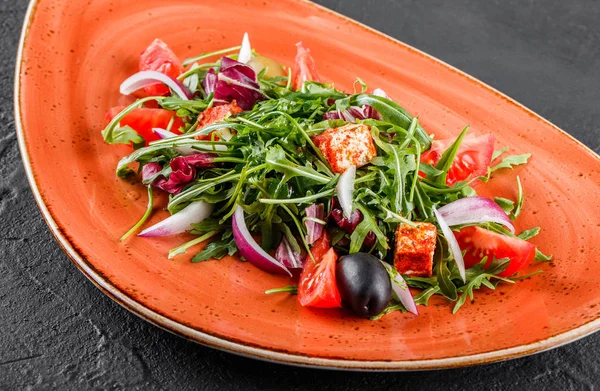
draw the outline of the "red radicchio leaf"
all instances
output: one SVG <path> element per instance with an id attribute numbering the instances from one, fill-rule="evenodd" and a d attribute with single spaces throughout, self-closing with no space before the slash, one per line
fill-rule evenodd
<path id="1" fill-rule="evenodd" d="M 333 198 L 332 203 L 331 216 L 338 226 L 349 233 L 353 233 L 358 225 L 363 221 L 363 216 L 361 212 L 357 209 L 352 212 L 350 218 L 345 218 L 342 210 L 337 199 Z M 363 242 L 365 246 L 370 247 L 374 244 L 376 238 L 374 233 L 371 230 L 366 236 L 364 242 Z"/>
<path id="2" fill-rule="evenodd" d="M 365 237 L 364 241 L 362 242 L 368 247 L 370 247 L 374 245 L 375 243 L 376 237 L 374 233 L 375 232 L 370 231 Z"/>
<path id="3" fill-rule="evenodd" d="M 258 86 L 256 79 L 256 75 L 253 68 L 240 62 L 234 60 L 224 56 L 221 60 L 221 72 L 241 83 L 254 83 Z"/>
<path id="4" fill-rule="evenodd" d="M 203 82 L 203 86 L 208 94 L 212 87 L 216 104 L 231 103 L 234 99 L 238 106 L 244 110 L 251 110 L 257 101 L 265 99 L 265 97 L 260 91 L 254 70 L 249 66 L 223 56 L 221 60 L 221 70 L 216 76 L 216 81 L 214 73 L 209 73 Z M 208 82 L 206 78 L 209 78 Z"/>
<path id="5" fill-rule="evenodd" d="M 312 220 L 306 220 L 305 224 L 307 229 L 306 241 L 309 245 L 315 242 L 322 236 L 324 225 Z M 320 220 L 324 220 L 325 216 L 324 204 L 313 204 L 306 208 L 306 216 L 310 218 L 315 218 Z"/>
<path id="6" fill-rule="evenodd" d="M 354 122 L 357 120 L 374 119 L 381 120 L 381 116 L 379 114 L 372 106 L 368 105 L 364 105 L 361 107 L 353 106 L 343 111 L 331 111 L 323 114 L 324 119 L 329 120 L 341 119 L 350 122 Z"/>
<path id="7" fill-rule="evenodd" d="M 155 162 L 152 162 L 145 164 L 142 169 L 142 180 L 144 184 L 146 184 L 154 180 L 157 174 L 162 171 L 162 167 L 159 163 Z"/>
<path id="8" fill-rule="evenodd" d="M 177 194 L 189 183 L 196 177 L 196 169 L 201 168 L 207 168 L 212 167 L 213 154 L 200 153 L 198 154 L 183 156 L 179 156 L 170 160 L 171 173 L 167 179 L 163 176 L 159 176 L 152 180 L 152 185 L 172 194 Z M 159 163 L 153 162 L 145 165 L 142 170 L 142 181 L 149 181 L 159 173 L 162 169 Z"/>

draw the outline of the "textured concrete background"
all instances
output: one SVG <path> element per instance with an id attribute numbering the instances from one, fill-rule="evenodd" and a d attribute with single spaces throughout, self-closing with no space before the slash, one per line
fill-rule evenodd
<path id="1" fill-rule="evenodd" d="M 600 334 L 593 335 L 573 344 L 531 357 L 497 364 L 463 369 L 421 373 L 352 373 L 296 368 L 256 361 L 209 349 L 170 334 L 143 321 L 111 301 L 98 290 L 72 265 L 51 236 L 34 202 L 23 171 L 15 135 L 12 99 L 14 61 L 21 26 L 27 3 L 22 0 L 0 0 L 0 90 L 0 149 L 0 389 L 140 389 L 147 390 L 230 389 L 284 389 L 288 390 L 321 389 L 437 389 L 450 390 L 475 389 L 547 389 L 568 390 L 591 389 L 600 381 Z M 593 0 L 559 1 L 513 0 L 394 1 L 388 0 L 319 0 L 321 4 L 345 14 L 442 59 L 508 94 L 572 134 L 597 152 L 600 148 L 600 3 Z"/>

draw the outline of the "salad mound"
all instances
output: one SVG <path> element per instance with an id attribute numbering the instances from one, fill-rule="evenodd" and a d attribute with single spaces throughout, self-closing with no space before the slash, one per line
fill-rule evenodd
<path id="1" fill-rule="evenodd" d="M 241 45 L 181 61 L 165 43 L 157 39 L 140 55 L 139 71 L 121 84 L 120 93 L 138 98 L 129 106 L 109 109 L 102 135 L 107 144 L 129 144 L 133 151 L 117 163 L 117 176 L 139 175 L 148 192 L 147 212 L 120 240 L 138 232 L 152 213 L 154 191 L 168 192 L 170 217 L 138 233 L 139 237 L 149 238 L 189 232 L 197 237 L 169 251 L 168 258 L 191 251 L 199 244 L 209 241 L 190 261 L 213 261 L 234 254 L 265 272 L 290 276 L 290 286 L 266 290 L 267 294 L 283 292 L 297 294 L 300 305 L 322 308 L 344 307 L 359 316 L 376 319 L 394 310 L 418 314 L 417 306 L 426 305 L 434 294 L 447 298 L 455 312 L 482 287 L 493 289 L 500 283 L 512 284 L 539 272 L 522 275 L 522 271 L 534 260 L 550 260 L 529 241 L 541 230 L 535 227 L 517 234 L 513 223 L 523 208 L 523 189 L 517 175 L 517 199 L 479 197 L 475 189 L 491 179 L 494 172 L 526 163 L 531 154 L 505 156 L 509 147 L 495 151 L 493 134 L 472 134 L 466 126 L 456 138 L 439 140 L 430 135 L 418 121 L 380 89 L 371 90 L 358 78 L 351 94 L 321 80 L 309 49 L 299 42 L 293 68 L 255 53 L 246 34 Z"/>

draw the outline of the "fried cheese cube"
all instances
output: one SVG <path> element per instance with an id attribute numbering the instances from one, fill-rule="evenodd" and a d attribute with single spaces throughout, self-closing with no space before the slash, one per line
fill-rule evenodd
<path id="1" fill-rule="evenodd" d="M 432 275 L 433 261 L 433 257 L 436 245 L 437 231 L 435 225 L 428 223 L 419 223 L 415 228 L 403 223 L 399 225 L 396 231 L 395 249 L 394 256 L 394 265 L 399 273 L 414 276 L 428 277 Z"/>
<path id="2" fill-rule="evenodd" d="M 331 128 L 312 138 L 315 144 L 328 161 L 334 173 L 342 173 L 351 166 L 360 167 L 369 163 L 376 155 L 376 149 L 371 134 L 369 126 L 362 124 L 349 124 L 336 128 Z"/>

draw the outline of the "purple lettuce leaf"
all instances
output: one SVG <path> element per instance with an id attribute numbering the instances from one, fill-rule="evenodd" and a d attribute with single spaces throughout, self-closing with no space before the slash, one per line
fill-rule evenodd
<path id="1" fill-rule="evenodd" d="M 339 202 L 334 198 L 332 201 L 332 206 L 330 214 L 336 224 L 341 228 L 349 233 L 353 233 L 358 225 L 363 221 L 364 217 L 362 213 L 359 209 L 354 210 L 349 218 L 345 218 Z M 365 246 L 370 247 L 374 245 L 376 237 L 374 233 L 371 230 L 366 236 L 364 242 L 363 242 Z"/>
<path id="2" fill-rule="evenodd" d="M 160 163 L 156 162 L 150 162 L 146 164 L 145 164 L 142 169 L 142 181 L 144 184 L 148 184 L 154 181 L 158 175 L 163 169 L 163 168 Z"/>
<path id="3" fill-rule="evenodd" d="M 172 159 L 169 163 L 171 171 L 167 179 L 162 175 L 157 175 L 164 169 L 161 165 L 155 162 L 147 163 L 142 169 L 142 179 L 144 183 L 150 183 L 154 186 L 163 190 L 171 194 L 178 194 L 188 184 L 195 178 L 197 169 L 213 167 L 212 161 L 213 155 L 205 153 L 200 153 L 186 156 L 179 156 Z"/>
<path id="4" fill-rule="evenodd" d="M 235 100 L 238 106 L 244 110 L 250 110 L 260 100 L 266 99 L 260 90 L 254 70 L 251 67 L 226 57 L 221 58 L 221 71 L 216 75 L 212 69 L 208 72 L 203 82 L 203 87 L 206 93 L 214 92 L 215 105 L 230 103 Z"/>

